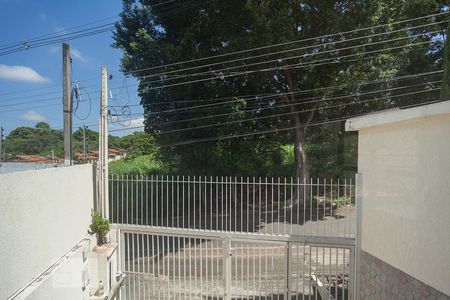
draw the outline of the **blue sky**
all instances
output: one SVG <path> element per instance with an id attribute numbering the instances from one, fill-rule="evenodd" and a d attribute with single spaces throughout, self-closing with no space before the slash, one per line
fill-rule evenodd
<path id="1" fill-rule="evenodd" d="M 38 121 L 46 121 L 54 128 L 62 128 L 61 80 L 62 72 L 61 43 L 0 56 L 0 126 L 4 127 L 7 134 L 17 126 L 33 126 Z M 66 1 L 34 0 L 0 0 L 0 21 L 1 29 L 0 45 L 10 44 L 46 34 L 61 34 L 85 28 L 69 29 L 72 27 L 104 19 L 107 20 L 87 26 L 96 26 L 117 20 L 116 16 L 121 12 L 121 1 L 91 0 Z M 71 47 L 72 67 L 72 81 L 79 81 L 82 93 L 82 99 L 88 99 L 88 93 L 92 101 L 91 113 L 85 121 L 74 118 L 74 130 L 83 124 L 88 124 L 90 128 L 97 130 L 99 107 L 99 90 L 101 65 L 106 65 L 109 73 L 115 77 L 109 83 L 111 93 L 119 103 L 129 102 L 125 89 L 120 89 L 123 85 L 123 75 L 119 72 L 121 52 L 111 47 L 113 41 L 111 31 L 79 39 L 69 41 Z M 139 104 L 136 88 L 136 80 L 126 79 L 130 98 L 130 104 Z M 77 114 L 81 118 L 87 117 L 89 110 L 89 101 L 82 101 Z M 136 119 L 140 118 L 141 106 L 132 106 L 131 111 Z M 130 122 L 123 120 L 123 124 L 133 126 L 140 125 L 142 121 L 138 120 Z M 128 131 L 116 132 L 121 136 Z M 111 129 L 120 127 L 113 124 Z"/>

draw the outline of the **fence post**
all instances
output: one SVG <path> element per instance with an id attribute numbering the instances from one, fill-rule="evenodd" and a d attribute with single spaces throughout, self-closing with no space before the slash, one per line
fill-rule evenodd
<path id="1" fill-rule="evenodd" d="M 224 265 L 223 269 L 224 291 L 224 300 L 231 300 L 231 267 L 232 269 L 231 260 L 231 255 L 232 257 L 231 248 L 231 239 L 230 237 L 226 237 L 223 241 L 223 251 L 224 259 L 223 263 Z"/>
<path id="2" fill-rule="evenodd" d="M 286 248 L 286 253 L 285 251 L 286 259 L 286 265 L 285 284 L 285 299 L 291 299 L 291 242 L 287 242 L 285 246 Z"/>
<path id="3" fill-rule="evenodd" d="M 362 205 L 362 189 L 363 177 L 361 173 L 357 173 L 355 179 L 355 195 L 356 217 L 355 240 L 353 274 L 354 274 L 353 289 L 353 293 L 354 299 L 358 300 L 359 298 L 360 276 L 359 272 L 360 268 L 361 241 L 362 235 L 361 237 Z"/>

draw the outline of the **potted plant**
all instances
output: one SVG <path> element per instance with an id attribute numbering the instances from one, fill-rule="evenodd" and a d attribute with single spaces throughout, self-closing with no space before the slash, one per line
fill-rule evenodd
<path id="1" fill-rule="evenodd" d="M 92 217 L 92 223 L 90 226 L 90 230 L 91 232 L 96 234 L 97 239 L 97 243 L 98 245 L 102 245 L 107 242 L 107 235 L 109 231 L 110 227 L 109 221 L 101 216 L 97 211 L 93 210 L 91 215 Z"/>

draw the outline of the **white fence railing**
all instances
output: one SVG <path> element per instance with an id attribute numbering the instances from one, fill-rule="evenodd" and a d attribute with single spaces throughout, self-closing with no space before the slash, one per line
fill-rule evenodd
<path id="1" fill-rule="evenodd" d="M 201 237 L 189 234 L 177 235 L 164 235 L 145 233 L 136 227 L 121 228 L 122 269 L 127 275 L 125 284 L 121 291 L 121 299 L 293 299 L 352 299 L 353 281 L 352 271 L 353 259 L 353 246 L 327 246 L 284 241 L 234 239 L 222 234 Z"/>
<path id="2" fill-rule="evenodd" d="M 354 206 L 355 190 L 354 182 L 350 179 L 346 180 L 319 179 L 303 182 L 293 178 L 269 178 L 162 176 L 114 176 L 109 179 L 110 217 L 113 223 L 156 227 L 226 232 L 253 233 L 265 235 L 290 235 L 353 238 L 355 230 L 355 210 Z"/>

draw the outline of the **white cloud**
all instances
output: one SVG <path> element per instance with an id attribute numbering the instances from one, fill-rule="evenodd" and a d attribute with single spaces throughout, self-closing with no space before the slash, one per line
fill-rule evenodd
<path id="1" fill-rule="evenodd" d="M 79 50 L 73 47 L 70 48 L 70 53 L 72 58 L 79 61 L 84 62 L 88 61 L 88 58 Z M 61 46 L 51 46 L 53 47 L 49 47 L 49 52 L 53 55 L 59 54 L 62 53 L 62 49 Z"/>
<path id="2" fill-rule="evenodd" d="M 85 56 L 77 49 L 75 48 L 71 48 L 70 50 L 71 54 L 71 57 L 80 61 L 84 61 L 83 62 L 87 60 Z"/>
<path id="3" fill-rule="evenodd" d="M 23 120 L 37 122 L 44 122 L 48 119 L 46 117 L 34 111 L 30 110 L 31 111 L 28 111 L 20 117 L 23 119 Z"/>
<path id="4" fill-rule="evenodd" d="M 36 83 L 46 83 L 51 81 L 48 78 L 44 77 L 31 68 L 24 66 L 12 66 L 0 64 L 0 79 L 29 82 Z"/>
<path id="5" fill-rule="evenodd" d="M 132 119 L 131 121 L 123 120 L 119 120 L 121 121 L 119 124 L 117 118 L 112 117 L 111 122 L 112 120 L 110 129 L 112 130 L 119 129 L 119 131 L 110 132 L 112 133 L 110 134 L 121 136 L 127 135 L 137 131 L 143 131 L 144 129 L 144 118 Z"/>
<path id="6" fill-rule="evenodd" d="M 141 118 L 137 119 L 133 119 L 130 121 L 130 125 L 127 127 L 143 127 L 144 125 L 144 118 Z"/>

